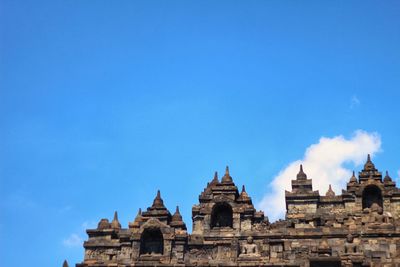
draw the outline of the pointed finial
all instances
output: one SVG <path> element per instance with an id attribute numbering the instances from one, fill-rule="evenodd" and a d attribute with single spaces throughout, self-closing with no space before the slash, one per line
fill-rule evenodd
<path id="1" fill-rule="evenodd" d="M 181 215 L 179 210 L 179 206 L 176 206 L 176 210 L 174 214 L 172 216 L 170 225 L 173 227 L 179 228 L 185 230 L 186 230 L 186 226 Z"/>
<path id="2" fill-rule="evenodd" d="M 160 190 L 157 190 L 157 194 L 155 199 L 154 199 L 152 207 L 155 208 L 164 208 L 163 199 L 162 201 Z"/>
<path id="3" fill-rule="evenodd" d="M 171 220 L 175 222 L 180 221 L 182 221 L 182 217 L 179 210 L 179 206 L 176 206 L 176 210 L 174 214 L 173 215 Z"/>
<path id="4" fill-rule="evenodd" d="M 232 177 L 231 177 L 229 172 L 229 168 L 230 167 L 226 166 L 225 174 L 222 178 L 221 182 L 223 183 L 225 182 L 229 183 L 232 182 Z"/>
<path id="5" fill-rule="evenodd" d="M 245 189 L 245 187 L 246 186 L 242 185 L 242 190 L 240 194 L 240 197 L 242 201 L 251 201 L 251 200 L 247 193 Z"/>
<path id="6" fill-rule="evenodd" d="M 304 165 L 300 164 L 300 170 L 298 174 L 297 175 L 297 180 L 305 180 L 307 179 L 307 175 L 306 175 L 303 170 L 303 166 Z"/>
<path id="7" fill-rule="evenodd" d="M 64 260 L 63 265 L 63 267 L 69 267 L 67 260 Z"/>
<path id="8" fill-rule="evenodd" d="M 114 229 L 120 229 L 121 227 L 121 225 L 118 220 L 118 215 L 116 210 L 114 213 L 114 217 L 112 222 L 111 223 L 111 227 Z"/>
<path id="9" fill-rule="evenodd" d="M 356 183 L 357 181 L 357 179 L 355 175 L 355 172 L 354 169 L 352 175 L 350 179 L 350 183 Z"/>
<path id="10" fill-rule="evenodd" d="M 334 197 L 335 195 L 335 193 L 332 189 L 331 183 L 330 185 L 329 183 L 329 188 L 327 192 L 326 191 L 326 196 L 329 197 Z"/>
<path id="11" fill-rule="evenodd" d="M 368 154 L 367 159 L 367 161 L 364 166 L 364 170 L 369 171 L 371 171 L 375 170 L 375 166 L 371 160 L 371 158 L 370 154 Z"/>
<path id="12" fill-rule="evenodd" d="M 215 171 L 213 179 L 211 182 L 212 185 L 214 185 L 218 183 L 219 183 L 218 177 L 218 173 L 219 172 Z"/>
<path id="13" fill-rule="evenodd" d="M 389 175 L 388 171 L 386 171 L 386 174 L 383 181 L 386 182 L 392 182 L 392 179 Z"/>
<path id="14" fill-rule="evenodd" d="M 142 211 L 140 207 L 134 221 L 136 222 L 141 221 L 142 217 Z"/>

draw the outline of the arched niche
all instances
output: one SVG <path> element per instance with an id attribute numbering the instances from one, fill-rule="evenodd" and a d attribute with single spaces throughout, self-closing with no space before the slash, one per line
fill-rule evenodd
<path id="1" fill-rule="evenodd" d="M 220 227 L 231 227 L 232 229 L 233 223 L 233 214 L 232 207 L 227 203 L 218 203 L 214 205 L 211 215 L 211 228 Z"/>
<path id="2" fill-rule="evenodd" d="M 163 236 L 159 228 L 150 228 L 144 230 L 141 236 L 140 250 L 140 254 L 143 255 L 161 255 L 163 254 L 164 246 Z"/>
<path id="3" fill-rule="evenodd" d="M 369 185 L 363 190 L 362 199 L 362 209 L 369 208 L 375 203 L 379 205 L 379 206 L 383 208 L 383 202 L 381 189 L 378 186 L 374 185 Z"/>

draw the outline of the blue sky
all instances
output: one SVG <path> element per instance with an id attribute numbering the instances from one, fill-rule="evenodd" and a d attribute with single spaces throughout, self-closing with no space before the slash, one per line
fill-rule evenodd
<path id="1" fill-rule="evenodd" d="M 375 147 L 373 159 L 379 169 L 389 171 L 394 179 L 400 169 L 399 153 L 400 45 L 400 5 L 398 1 L 104 1 L 33 1 L 1 0 L 0 8 L 0 266 L 24 267 L 27 261 L 33 266 L 60 266 L 65 258 L 71 265 L 83 259 L 82 239 L 86 239 L 84 229 L 95 226 L 101 218 L 111 218 L 116 209 L 124 227 L 135 218 L 138 208 L 148 208 L 159 188 L 166 205 L 172 212 L 178 204 L 187 225 L 191 225 L 191 207 L 198 202 L 198 196 L 215 171 L 223 172 L 226 165 L 230 166 L 231 174 L 238 186 L 245 185 L 255 204 L 259 203 L 271 189 L 269 185 L 290 164 L 307 159 L 306 149 L 324 137 L 334 140 L 340 135 L 351 143 L 358 130 L 379 139 L 379 146 Z M 339 160 L 341 167 L 361 169 L 358 160 L 352 158 Z"/>

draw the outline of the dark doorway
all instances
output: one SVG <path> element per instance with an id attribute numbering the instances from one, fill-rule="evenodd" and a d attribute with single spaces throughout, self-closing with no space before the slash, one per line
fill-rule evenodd
<path id="1" fill-rule="evenodd" d="M 314 261 L 310 261 L 310 267 L 341 267 L 341 262 L 336 260 L 312 260 Z"/>
<path id="2" fill-rule="evenodd" d="M 158 229 L 147 229 L 142 233 L 141 240 L 140 254 L 158 254 L 162 255 L 163 253 L 163 237 L 161 231 Z"/>
<path id="3" fill-rule="evenodd" d="M 211 228 L 218 227 L 232 227 L 233 225 L 233 215 L 232 208 L 229 204 L 225 203 L 219 203 L 214 206 L 211 216 Z"/>
<path id="4" fill-rule="evenodd" d="M 375 185 L 371 185 L 369 186 L 368 186 L 364 189 L 362 197 L 362 208 L 369 208 L 375 203 L 379 205 L 381 207 L 383 207 L 382 203 L 383 203 L 381 190 L 376 186 Z"/>

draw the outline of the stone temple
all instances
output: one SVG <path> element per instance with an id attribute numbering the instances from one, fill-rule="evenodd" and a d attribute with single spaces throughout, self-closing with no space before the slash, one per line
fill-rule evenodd
<path id="1" fill-rule="evenodd" d="M 101 219 L 96 229 L 87 229 L 88 240 L 84 242 L 85 253 L 83 262 L 76 264 L 76 267 L 88 267 L 113 266 L 117 267 L 138 266 L 300 266 L 308 267 L 365 266 L 400 266 L 400 190 L 386 171 L 385 177 L 376 169 L 369 156 L 358 177 L 353 173 L 341 195 L 335 195 L 331 188 L 323 195 L 313 190 L 312 183 L 301 166 L 296 178 L 292 182 L 292 191 L 285 191 L 286 209 L 286 219 L 270 223 L 264 213 L 255 209 L 251 198 L 243 186 L 240 193 L 227 168 L 224 176 L 219 180 L 216 174 L 199 196 L 199 202 L 192 207 L 193 231 L 189 234 L 177 207 L 173 215 L 164 205 L 159 191 L 151 206 L 144 211 L 140 210 L 127 229 L 121 227 L 116 212 L 112 221 Z M 64 267 L 69 265 L 64 261 Z"/>

